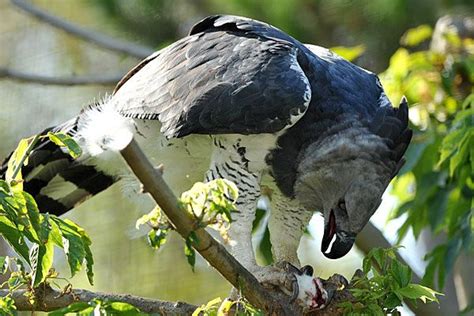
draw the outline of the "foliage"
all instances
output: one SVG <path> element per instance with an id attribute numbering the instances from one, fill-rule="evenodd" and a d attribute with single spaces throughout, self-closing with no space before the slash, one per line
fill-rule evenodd
<path id="1" fill-rule="evenodd" d="M 339 55 L 345 59 L 349 61 L 353 61 L 363 55 L 366 49 L 367 48 L 363 45 L 356 45 L 358 46 L 350 47 L 342 47 L 344 46 L 331 47 L 330 50 Z"/>
<path id="2" fill-rule="evenodd" d="M 31 287 L 36 287 L 48 277 L 53 264 L 54 246 L 62 248 L 66 254 L 70 268 L 71 276 L 75 275 L 85 264 L 89 281 L 92 285 L 93 279 L 92 269 L 93 261 L 90 248 L 91 242 L 85 231 L 70 220 L 64 220 L 47 213 L 41 214 L 33 197 L 28 193 L 22 190 L 21 166 L 27 163 L 27 157 L 37 140 L 38 135 L 30 139 L 21 141 L 9 160 L 5 180 L 0 180 L 0 233 L 30 268 Z M 70 145 L 74 141 L 70 138 L 63 137 L 64 141 Z M 27 244 L 26 239 L 30 242 L 31 246 Z"/>
<path id="3" fill-rule="evenodd" d="M 18 254 L 19 258 L 0 257 L 1 273 L 10 272 L 10 276 L 6 283 L 10 292 L 8 296 L 0 298 L 0 310 L 14 313 L 11 297 L 13 291 L 23 287 L 32 291 L 31 301 L 34 299 L 33 291 L 39 284 L 59 277 L 52 267 L 55 246 L 61 248 L 66 255 L 72 277 L 85 266 L 89 282 L 93 284 L 93 260 L 90 247 L 91 240 L 83 229 L 71 221 L 62 219 L 47 213 L 41 213 L 33 197 L 28 193 L 23 191 L 21 169 L 23 165 L 28 163 L 28 156 L 41 136 L 35 136 L 29 139 L 22 139 L 10 159 L 4 180 L 0 180 L 0 234 L 11 246 L 14 251 Z M 48 137 L 56 142 L 60 139 L 70 152 L 78 153 L 78 147 L 72 139 L 65 135 L 48 134 Z"/>
<path id="4" fill-rule="evenodd" d="M 365 314 L 376 315 L 397 314 L 397 307 L 401 307 L 403 301 L 409 299 L 415 300 L 420 299 L 424 303 L 433 301 L 438 302 L 436 295 L 442 294 L 418 284 L 411 283 L 412 273 L 411 269 L 396 258 L 396 248 L 383 249 L 381 248 L 374 248 L 368 253 L 363 262 L 363 271 L 353 279 L 350 290 L 356 299 L 356 303 L 347 302 L 341 304 L 346 313 L 353 315 L 363 315 Z"/>
<path id="5" fill-rule="evenodd" d="M 82 151 L 81 149 L 78 145 L 70 136 L 61 132 L 53 133 L 52 132 L 48 132 L 47 136 L 48 136 L 50 140 L 54 142 L 58 146 L 66 148 L 71 156 L 75 159 L 82 155 Z"/>
<path id="6" fill-rule="evenodd" d="M 133 306 L 127 303 L 121 302 L 112 302 L 96 299 L 86 303 L 84 302 L 80 302 L 74 303 L 64 308 L 48 313 L 48 316 L 57 316 L 70 315 L 72 314 L 80 316 L 104 316 L 108 315 L 131 316 L 144 316 L 148 314 L 142 312 Z"/>
<path id="7" fill-rule="evenodd" d="M 232 301 L 228 299 L 222 300 L 221 298 L 217 298 L 210 301 L 206 304 L 201 306 L 194 311 L 192 315 L 195 316 L 211 316 L 232 315 L 247 316 L 245 315 L 260 316 L 265 315 L 259 310 L 250 305 L 248 302 L 242 299 L 236 301 Z"/>
<path id="8" fill-rule="evenodd" d="M 474 78 L 474 67 L 473 42 L 469 39 L 462 40 L 454 34 L 449 34 L 445 37 L 451 48 L 449 53 L 443 54 L 428 50 L 410 52 L 409 48 L 401 48 L 392 56 L 389 67 L 381 76 L 387 94 L 393 102 L 399 100 L 402 95 L 406 95 L 411 106 L 410 117 L 415 132 L 412 142 L 406 154 L 407 161 L 393 185 L 393 192 L 402 201 L 400 206 L 391 217 L 405 216 L 406 220 L 399 231 L 399 241 L 405 236 L 411 227 L 416 238 L 424 228 L 429 227 L 433 233 L 446 236 L 446 242 L 436 247 L 426 258 L 429 262 L 424 279 L 427 285 L 432 286 L 437 278 L 439 288 L 443 288 L 445 277 L 452 269 L 458 255 L 463 251 L 473 251 L 472 233 L 474 229 L 473 209 L 474 183 L 473 173 L 474 165 L 474 95 L 472 89 Z M 428 39 L 431 32 L 429 27 L 422 26 L 407 32 L 402 41 L 406 46 L 417 45 Z"/>
<path id="9" fill-rule="evenodd" d="M 151 228 L 147 235 L 147 239 L 150 246 L 154 249 L 158 249 L 165 244 L 168 233 L 172 227 L 166 218 L 162 214 L 161 208 L 157 205 L 152 211 L 146 214 L 139 218 L 136 222 L 136 227 L 137 229 L 141 226 L 146 224 Z"/>
<path id="10" fill-rule="evenodd" d="M 227 230 L 231 221 L 231 213 L 236 209 L 235 205 L 238 195 L 238 190 L 235 184 L 225 179 L 216 179 L 205 183 L 199 182 L 194 184 L 192 188 L 182 194 L 179 200 L 181 208 L 189 213 L 196 221 L 196 229 L 210 226 L 219 231 L 223 238 L 227 239 Z M 136 221 L 136 227 L 147 224 L 151 229 L 147 235 L 148 243 L 155 249 L 159 249 L 166 241 L 167 234 L 172 227 L 166 218 L 163 216 L 160 208 L 157 206 L 149 213 L 144 215 Z M 186 239 L 184 252 L 189 264 L 194 269 L 196 255 L 192 245 L 197 245 L 199 242 L 193 230 Z"/>

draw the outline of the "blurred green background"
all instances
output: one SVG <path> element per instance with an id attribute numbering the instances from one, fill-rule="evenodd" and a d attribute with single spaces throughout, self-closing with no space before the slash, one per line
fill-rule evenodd
<path id="1" fill-rule="evenodd" d="M 47 11 L 75 23 L 92 32 L 103 33 L 116 38 L 158 49 L 184 36 L 195 22 L 210 14 L 222 13 L 246 16 L 271 23 L 303 42 L 329 47 L 363 45 L 366 51 L 354 62 L 378 74 L 389 67 L 390 58 L 400 46 L 400 39 L 407 29 L 422 24 L 434 26 L 438 18 L 446 14 L 473 15 L 473 0 L 363 0 L 359 1 L 339 0 L 225 0 L 132 0 L 44 0 L 31 2 Z M 90 287 L 84 275 L 77 275 L 71 282 L 78 288 L 90 288 L 99 291 L 121 292 L 169 300 L 183 300 L 200 305 L 217 296 L 225 297 L 231 287 L 204 261 L 199 259 L 194 274 L 184 258 L 182 240 L 175 234 L 161 250 L 155 251 L 148 247 L 145 239 L 135 229 L 135 220 L 148 210 L 140 209 L 121 198 L 119 186 L 113 188 L 73 210 L 67 216 L 85 228 L 92 238 L 95 258 L 95 285 Z M 134 57 L 108 50 L 77 38 L 32 18 L 6 0 L 0 0 L 0 66 L 29 73 L 58 77 L 120 75 L 125 73 L 140 60 Z M 15 146 L 18 140 L 73 117 L 83 106 L 113 90 L 113 86 L 63 86 L 43 85 L 12 81 L 0 77 L 0 157 L 6 156 Z M 325 277 L 337 272 L 349 277 L 361 263 L 361 253 L 355 249 L 343 259 L 334 262 L 324 259 L 319 252 L 320 225 L 316 224 L 311 226 L 300 247 L 300 256 L 304 264 L 313 264 L 316 273 Z M 426 265 L 421 260 L 428 246 L 413 241 L 413 237 L 409 234 L 404 251 L 422 276 Z M 393 199 L 388 198 L 375 218 L 379 225 L 393 236 L 400 224 L 392 221 L 386 225 L 386 217 L 393 205 Z M 66 267 L 58 254 L 57 267 L 63 276 L 69 276 Z M 417 50 L 429 48 L 426 43 L 418 46 Z M 1 253 L 8 251 L 4 245 L 0 245 Z"/>

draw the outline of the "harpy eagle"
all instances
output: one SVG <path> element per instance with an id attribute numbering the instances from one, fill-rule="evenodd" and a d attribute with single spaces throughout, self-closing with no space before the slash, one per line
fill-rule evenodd
<path id="1" fill-rule="evenodd" d="M 236 213 L 229 232 L 232 254 L 262 282 L 280 281 L 283 272 L 271 267 L 260 267 L 256 264 L 251 241 L 251 232 L 257 203 L 263 184 L 273 189 L 271 215 L 269 225 L 273 255 L 276 262 L 286 261 L 299 266 L 296 252 L 303 229 L 315 211 L 320 211 L 324 217 L 325 226 L 321 249 L 326 257 L 335 259 L 344 256 L 351 248 L 356 237 L 380 204 L 382 194 L 403 163 L 403 155 L 413 135 L 408 127 L 408 107 L 404 99 L 397 108 L 392 107 L 376 75 L 352 64 L 328 50 L 317 46 L 303 44 L 276 28 L 264 23 L 243 17 L 218 15 L 205 18 L 193 27 L 188 36 L 151 55 L 129 72 L 118 84 L 113 94 L 97 104 L 91 105 L 70 121 L 47 130 L 68 132 L 81 146 L 84 154 L 76 161 L 51 142 L 43 139 L 32 153 L 28 165 L 23 167 L 24 189 L 34 196 L 41 210 L 60 215 L 66 212 L 85 199 L 106 189 L 118 180 L 122 180 L 125 195 L 140 199 L 139 186 L 119 155 L 106 149 L 127 141 L 124 124 L 133 129 L 136 138 L 153 162 L 166 166 L 165 179 L 177 194 L 191 187 L 194 182 L 222 178 L 233 181 L 239 189 Z M 312 308 L 326 304 L 314 281 L 313 294 L 300 290 L 299 298 Z M 0 174 L 4 176 L 5 166 Z"/>

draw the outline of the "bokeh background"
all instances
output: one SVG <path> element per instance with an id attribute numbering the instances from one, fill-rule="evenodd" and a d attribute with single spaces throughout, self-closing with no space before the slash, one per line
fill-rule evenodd
<path id="1" fill-rule="evenodd" d="M 271 23 L 303 42 L 331 47 L 364 45 L 364 53 L 354 61 L 359 65 L 379 74 L 389 67 L 391 57 L 401 45 L 400 39 L 407 29 L 423 24 L 433 27 L 438 19 L 447 14 L 473 16 L 474 4 L 469 0 L 364 0 L 360 1 L 338 0 L 138 0 L 66 0 L 14 1 L 0 0 L 0 157 L 4 157 L 13 149 L 20 138 L 29 136 L 72 117 L 84 106 L 112 91 L 113 84 L 63 85 L 42 84 L 12 78 L 4 71 L 58 78 L 88 78 L 117 80 L 140 60 L 138 55 L 163 47 L 184 36 L 195 22 L 210 14 L 222 13 L 246 16 Z M 148 210 L 139 209 L 122 198 L 119 187 L 115 186 L 95 199 L 87 201 L 66 215 L 86 229 L 92 238 L 95 263 L 95 284 L 91 287 L 82 273 L 70 280 L 78 288 L 89 288 L 99 291 L 126 293 L 169 300 L 183 300 L 197 305 L 219 296 L 225 298 L 231 287 L 204 261 L 199 259 L 193 273 L 183 254 L 183 243 L 179 236 L 172 234 L 166 245 L 158 251 L 152 250 L 140 232 L 135 229 L 135 220 Z M 321 230 L 321 222 L 316 215 L 302 241 L 299 252 L 303 263 L 314 265 L 316 274 L 326 277 L 336 272 L 350 278 L 355 270 L 361 266 L 363 252 L 355 249 L 346 257 L 335 262 L 323 259 L 319 250 Z M 137 48 L 137 53 L 123 53 L 95 44 L 38 20 L 21 8 L 21 3 L 32 4 L 44 11 L 71 22 L 93 35 L 105 35 L 126 42 L 128 46 Z M 410 230 L 401 244 L 406 246 L 401 252 L 417 273 L 422 277 L 427 266 L 422 257 L 439 241 L 428 230 L 424 230 L 416 242 Z M 404 218 L 387 222 L 387 217 L 397 203 L 397 199 L 388 195 L 373 221 L 390 241 L 395 241 L 397 229 L 404 223 Z M 453 276 L 449 276 L 444 290 L 447 294 L 437 312 L 441 315 L 451 314 L 468 305 L 469 297 L 460 302 Z M 69 276 L 64 262 L 58 253 L 56 267 L 64 277 Z M 264 229 L 258 229 L 256 236 L 257 241 L 264 235 Z M 0 244 L 1 255 L 9 251 L 5 244 Z M 417 49 L 428 49 L 428 43 L 418 45 Z"/>

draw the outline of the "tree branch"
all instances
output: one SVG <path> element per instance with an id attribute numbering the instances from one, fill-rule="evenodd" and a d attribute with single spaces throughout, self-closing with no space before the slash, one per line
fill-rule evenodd
<path id="1" fill-rule="evenodd" d="M 39 75 L 28 73 L 23 72 L 11 69 L 0 67 L 0 79 L 3 78 L 21 82 L 33 83 L 45 85 L 58 85 L 62 86 L 85 85 L 108 85 L 112 86 L 116 84 L 123 76 L 122 74 L 118 75 L 111 75 L 99 77 L 95 76 L 85 76 L 63 77 L 52 77 Z"/>
<path id="2" fill-rule="evenodd" d="M 152 48 L 129 42 L 115 39 L 106 35 L 102 34 L 92 30 L 88 30 L 51 14 L 28 2 L 23 0 L 11 0 L 12 4 L 23 11 L 33 16 L 41 21 L 75 36 L 105 48 L 132 56 L 141 59 L 145 58 L 154 52 Z"/>
<path id="3" fill-rule="evenodd" d="M 264 289 L 253 275 L 242 266 L 224 247 L 202 228 L 197 228 L 194 220 L 191 215 L 181 209 L 175 196 L 163 179 L 161 175 L 151 164 L 137 144 L 133 139 L 130 144 L 120 152 L 121 154 L 143 185 L 146 191 L 150 194 L 165 213 L 180 235 L 186 239 L 193 230 L 196 235 L 198 242 L 193 244 L 194 248 L 237 289 L 239 289 L 251 304 L 263 310 L 269 314 L 295 314 L 294 310 L 290 307 L 277 300 Z"/>
<path id="4" fill-rule="evenodd" d="M 115 294 L 96 292 L 80 289 L 73 289 L 67 293 L 63 293 L 55 290 L 48 286 L 44 285 L 35 290 L 35 295 L 36 303 L 32 306 L 28 299 L 26 290 L 20 290 L 14 291 L 12 297 L 15 302 L 15 305 L 19 311 L 51 311 L 66 307 L 75 302 L 88 302 L 94 299 L 98 299 L 111 301 L 124 302 L 132 305 L 146 313 L 158 313 L 164 315 L 191 315 L 197 307 L 193 305 L 182 302 L 171 302 L 145 298 L 135 296 L 127 294 Z M 0 298 L 9 294 L 8 290 L 0 290 Z"/>

